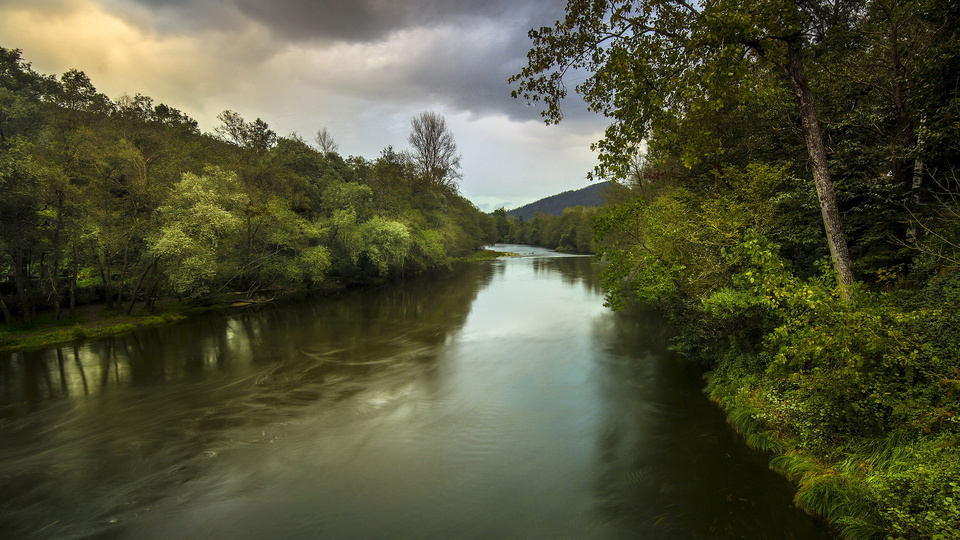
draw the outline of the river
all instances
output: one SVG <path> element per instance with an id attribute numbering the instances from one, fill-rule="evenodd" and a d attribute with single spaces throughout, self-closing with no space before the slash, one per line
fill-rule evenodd
<path id="1" fill-rule="evenodd" d="M 613 313 L 604 307 L 593 258 L 561 255 L 536 248 L 499 245 L 498 250 L 523 252 L 524 256 L 462 265 L 454 270 L 395 283 L 192 319 L 96 342 L 0 356 L 0 538 L 258 539 L 263 538 L 459 538 L 828 539 L 829 532 L 791 505 L 791 486 L 766 468 L 766 457 L 748 449 L 725 423 L 721 412 L 704 397 L 698 369 L 667 350 L 669 330 L 654 313 Z"/>

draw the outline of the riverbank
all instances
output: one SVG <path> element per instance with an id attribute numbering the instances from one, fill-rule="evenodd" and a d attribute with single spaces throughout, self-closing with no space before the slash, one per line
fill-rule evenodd
<path id="1" fill-rule="evenodd" d="M 665 322 L 657 313 L 614 314 L 604 307 L 593 260 L 528 249 L 524 256 L 460 265 L 379 285 L 353 287 L 326 295 L 280 298 L 265 306 L 205 316 L 88 344 L 6 355 L 0 471 L 0 537 L 47 539 L 81 537 L 169 538 L 202 525 L 209 538 L 387 538 L 399 531 L 416 538 L 558 538 L 607 539 L 644 537 L 833 539 L 791 503 L 791 487 L 730 432 L 718 410 L 703 397 L 698 370 L 666 349 Z"/>
<path id="2" fill-rule="evenodd" d="M 805 282 L 790 279 L 774 285 L 769 276 L 760 275 L 764 282 L 751 292 L 767 301 L 745 306 L 718 295 L 702 299 L 698 310 L 680 309 L 674 316 L 684 333 L 677 341 L 707 368 L 707 393 L 725 410 L 730 424 L 754 447 L 774 455 L 769 466 L 797 484 L 796 505 L 836 527 L 844 539 L 960 539 L 960 447 L 957 436 L 960 419 L 960 371 L 957 366 L 957 315 L 894 295 L 859 291 L 856 304 L 843 301 L 826 280 Z M 941 297 L 955 292 L 953 283 L 942 288 Z"/>
<path id="3" fill-rule="evenodd" d="M 191 315 L 205 311 L 210 308 L 192 308 L 176 304 L 161 306 L 158 313 L 135 315 L 128 315 L 119 313 L 103 304 L 80 306 L 74 318 L 59 321 L 43 320 L 48 317 L 42 317 L 40 322 L 30 325 L 0 326 L 0 352 L 27 350 L 35 349 L 122 334 L 141 327 L 162 325 L 185 319 Z"/>
<path id="4" fill-rule="evenodd" d="M 49 314 L 41 315 L 40 321 L 32 325 L 0 325 L 0 352 L 30 350 L 122 334 L 140 327 L 156 326 L 183 320 L 202 313 L 250 307 L 307 293 L 322 294 L 342 289 L 342 286 L 306 291 L 286 290 L 273 295 L 268 299 L 247 300 L 234 298 L 242 293 L 225 294 L 222 300 L 211 305 L 191 306 L 170 300 L 158 303 L 156 312 L 127 315 L 100 303 L 77 307 L 75 317 L 54 322 Z M 492 250 L 482 250 L 465 257 L 455 259 L 451 264 L 492 260 L 502 257 L 518 256 L 517 254 Z"/>

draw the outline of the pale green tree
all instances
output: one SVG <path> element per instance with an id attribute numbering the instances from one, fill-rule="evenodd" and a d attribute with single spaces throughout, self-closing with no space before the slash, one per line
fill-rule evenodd
<path id="1" fill-rule="evenodd" d="M 176 185 L 167 204 L 160 208 L 160 229 L 150 240 L 150 251 L 157 259 L 164 272 L 172 292 L 180 296 L 197 297 L 209 292 L 231 272 L 224 255 L 231 237 L 238 233 L 243 221 L 237 216 L 237 209 L 246 203 L 236 174 L 217 168 L 209 168 L 201 176 L 186 172 Z"/>
<path id="2" fill-rule="evenodd" d="M 381 276 L 387 274 L 391 268 L 398 268 L 402 266 L 408 254 L 410 246 L 410 235 L 408 229 L 402 224 L 376 215 L 362 225 L 362 232 L 364 243 L 363 253 Z"/>

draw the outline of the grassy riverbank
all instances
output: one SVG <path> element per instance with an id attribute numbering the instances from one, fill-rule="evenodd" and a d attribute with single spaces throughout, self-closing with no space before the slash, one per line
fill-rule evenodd
<path id="1" fill-rule="evenodd" d="M 694 283 L 681 282 L 682 294 L 665 295 L 664 275 L 636 274 L 626 283 L 611 265 L 606 272 L 607 289 L 623 291 L 623 283 L 631 284 L 630 294 L 645 293 L 670 311 L 680 330 L 676 347 L 706 367 L 709 395 L 725 409 L 729 420 L 752 446 L 775 454 L 770 466 L 797 483 L 796 505 L 834 525 L 844 539 L 960 539 L 960 310 L 960 273 L 944 273 L 913 289 L 881 292 L 858 289 L 852 302 L 841 297 L 829 272 L 800 279 L 778 255 L 776 246 L 750 234 L 740 249 L 731 254 L 730 279 L 711 289 L 697 290 Z"/>
<path id="2" fill-rule="evenodd" d="M 203 311 L 198 308 L 189 308 L 178 305 L 171 305 L 154 314 L 130 315 L 121 314 L 102 305 L 80 307 L 76 317 L 55 322 L 42 317 L 38 323 L 30 325 L 0 326 L 0 352 L 34 349 L 91 339 L 95 339 L 125 333 L 139 327 L 156 326 L 185 319 L 191 314 Z"/>
<path id="3" fill-rule="evenodd" d="M 503 257 L 512 257 L 519 256 L 518 254 L 510 252 L 503 252 L 491 250 L 482 250 L 474 253 L 469 256 L 458 259 L 461 262 L 473 262 L 490 260 L 494 260 Z"/>

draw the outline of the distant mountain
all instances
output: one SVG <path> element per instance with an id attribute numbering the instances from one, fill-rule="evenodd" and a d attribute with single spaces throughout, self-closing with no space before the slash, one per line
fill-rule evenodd
<path id="1" fill-rule="evenodd" d="M 599 206 L 603 204 L 602 193 L 610 184 L 610 182 L 600 182 L 578 190 L 571 190 L 547 197 L 526 205 L 507 211 L 507 217 L 521 217 L 525 221 L 531 220 L 536 213 L 547 214 L 558 216 L 562 215 L 564 209 L 576 206 Z"/>

